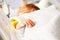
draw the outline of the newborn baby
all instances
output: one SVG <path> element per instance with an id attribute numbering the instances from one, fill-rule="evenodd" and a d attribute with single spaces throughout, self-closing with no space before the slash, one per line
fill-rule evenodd
<path id="1" fill-rule="evenodd" d="M 19 17 L 22 13 L 22 15 L 31 13 L 32 12 L 39 10 L 39 8 L 33 4 L 28 4 L 20 8 L 19 9 L 17 14 Z M 23 21 L 26 23 L 23 23 L 27 25 L 25 26 L 27 26 L 33 27 L 35 25 L 34 21 L 31 20 L 31 19 L 27 19 Z M 19 26 L 21 25 L 17 26 L 17 29 L 19 29 Z M 22 28 L 22 27 L 21 26 L 21 28 Z"/>
<path id="2" fill-rule="evenodd" d="M 21 16 L 25 18 L 25 20 L 22 21 L 23 24 L 31 25 L 31 23 L 34 24 L 32 28 L 27 28 L 27 29 L 25 29 L 26 30 L 24 36 L 25 37 L 25 40 L 60 40 L 60 32 L 59 31 L 60 31 L 59 29 L 60 29 L 60 26 L 59 25 L 60 25 L 60 13 L 56 9 L 53 8 L 48 8 L 43 10 L 36 10 L 36 11 L 33 10 L 34 12 L 31 11 L 33 8 L 29 10 L 27 10 L 28 7 L 27 7 L 26 10 L 25 9 L 22 11 L 22 9 L 19 9 L 18 15 L 19 14 L 19 16 Z M 17 26 L 16 27 L 19 27 L 17 29 L 19 28 L 20 29 L 21 27 L 20 24 L 19 25 L 17 24 Z M 26 23 L 26 21 L 28 22 Z M 29 11 L 27 12 L 27 11 Z M 29 6 L 30 7 L 30 6 Z M 27 19 L 27 20 L 26 19 Z M 30 22 L 29 22 L 30 21 Z M 22 26 L 23 27 L 23 26 Z M 29 26 L 28 27 L 29 27 Z M 20 31 L 20 30 L 19 30 Z M 20 34 L 20 33 L 19 34 Z M 58 34 L 59 34 L 59 35 Z M 19 38 L 20 38 L 20 37 Z"/>

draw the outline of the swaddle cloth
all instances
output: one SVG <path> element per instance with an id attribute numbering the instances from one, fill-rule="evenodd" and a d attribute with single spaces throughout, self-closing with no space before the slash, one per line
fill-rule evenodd
<path id="1" fill-rule="evenodd" d="M 24 33 L 25 37 L 24 35 L 25 40 L 60 40 L 60 25 L 59 27 L 60 23 L 60 20 L 59 22 L 60 18 L 60 13 L 55 9 L 53 9 L 49 8 L 44 10 L 40 10 L 30 13 L 29 15 L 28 13 L 23 15 L 22 16 L 27 19 L 31 19 L 31 20 L 35 21 L 35 25 L 36 24 L 33 28 L 26 28 L 25 35 Z"/>

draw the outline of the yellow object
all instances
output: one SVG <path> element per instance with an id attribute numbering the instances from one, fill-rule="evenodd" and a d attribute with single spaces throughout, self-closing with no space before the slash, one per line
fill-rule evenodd
<path id="1" fill-rule="evenodd" d="M 16 27 L 16 26 L 18 23 L 19 22 L 15 19 L 12 19 L 11 22 L 14 27 L 15 29 Z"/>

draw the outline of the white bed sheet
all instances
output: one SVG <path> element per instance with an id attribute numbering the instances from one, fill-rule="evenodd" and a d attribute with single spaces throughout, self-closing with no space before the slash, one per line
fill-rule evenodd
<path id="1" fill-rule="evenodd" d="M 31 12 L 31 14 L 22 15 L 26 18 L 30 18 L 32 20 L 36 21 L 38 23 L 34 26 L 36 27 L 30 28 L 26 28 L 25 33 L 24 37 L 25 35 L 25 39 L 23 40 L 60 40 L 60 12 L 53 7 L 51 7 L 44 10 L 40 10 L 32 13 L 35 13 L 33 15 Z M 38 15 L 38 13 L 39 13 L 39 14 Z M 39 17 L 39 15 L 40 15 L 40 16 Z M 35 17 L 34 18 L 34 16 L 35 16 Z"/>

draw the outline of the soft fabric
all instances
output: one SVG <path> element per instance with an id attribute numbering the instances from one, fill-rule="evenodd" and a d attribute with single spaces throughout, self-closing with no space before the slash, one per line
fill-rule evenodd
<path id="1" fill-rule="evenodd" d="M 33 28 L 27 28 L 25 29 L 24 40 L 60 40 L 60 12 L 57 10 L 53 8 L 48 8 L 44 10 L 40 10 L 30 13 L 31 14 L 26 14 L 22 15 L 25 19 L 29 19 L 33 20 L 36 24 Z"/>

